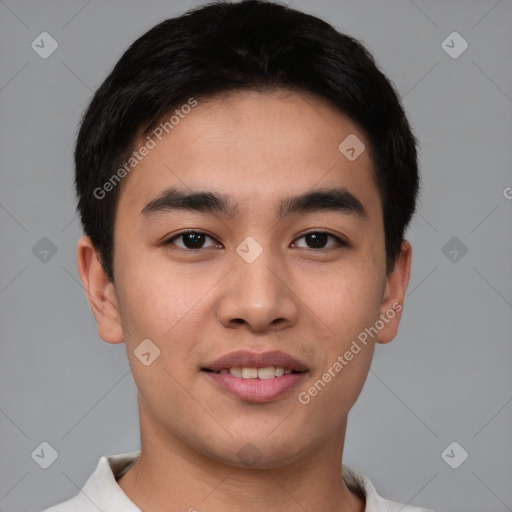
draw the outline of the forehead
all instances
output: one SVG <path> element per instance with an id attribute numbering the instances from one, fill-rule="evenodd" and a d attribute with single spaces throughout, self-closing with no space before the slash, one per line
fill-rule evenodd
<path id="1" fill-rule="evenodd" d="M 137 209 L 138 215 L 147 203 L 170 187 L 195 190 L 206 189 L 236 198 L 236 203 L 242 210 L 282 199 L 284 195 L 297 194 L 316 188 L 343 186 L 359 198 L 371 215 L 380 214 L 380 200 L 374 181 L 369 147 L 363 134 L 356 124 L 325 101 L 313 96 L 286 90 L 268 92 L 241 91 L 203 100 L 198 97 L 196 106 L 181 113 L 179 120 L 168 133 L 164 132 L 160 140 L 152 135 L 155 145 L 123 181 L 117 212 Z M 143 144 L 142 139 L 135 149 Z"/>

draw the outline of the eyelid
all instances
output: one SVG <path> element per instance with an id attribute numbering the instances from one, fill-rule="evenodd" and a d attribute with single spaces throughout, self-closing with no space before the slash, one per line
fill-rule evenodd
<path id="1" fill-rule="evenodd" d="M 294 239 L 293 243 L 308 235 L 313 234 L 324 234 L 329 236 L 335 239 L 338 247 L 349 247 L 350 244 L 341 236 L 330 232 L 324 229 L 316 228 L 318 229 L 313 229 L 301 234 Z M 326 248 L 314 249 L 310 249 L 317 252 L 324 251 L 337 246 L 337 245 L 327 246 Z"/>
<path id="2" fill-rule="evenodd" d="M 301 247 L 301 249 L 309 249 L 318 252 L 327 250 L 334 247 L 349 247 L 350 245 L 344 238 L 323 229 L 318 228 L 310 230 L 299 235 L 291 242 L 294 244 L 299 240 L 311 234 L 325 234 L 335 239 L 336 241 L 336 245 L 328 246 L 324 248 L 312 249 L 305 247 Z M 206 236 L 218 244 L 222 245 L 215 237 L 204 231 L 196 229 L 189 229 L 178 233 L 169 238 L 165 239 L 163 243 L 164 246 L 173 245 L 173 242 L 181 236 L 192 233 Z M 179 249 L 190 252 L 197 252 L 203 249 L 210 249 L 211 247 L 203 247 L 196 249 L 183 248 L 178 246 L 175 246 Z"/>
<path id="3" fill-rule="evenodd" d="M 178 233 L 169 238 L 165 239 L 162 244 L 165 246 L 172 245 L 174 241 L 184 235 L 191 234 L 191 233 L 195 234 L 202 235 L 213 240 L 217 244 L 221 244 L 213 236 L 208 233 L 201 230 L 195 229 L 189 229 Z M 193 249 L 183 248 L 178 246 L 174 246 L 179 249 L 190 252 L 197 252 L 203 249 L 208 249 L 212 247 L 204 247 L 197 249 Z"/>

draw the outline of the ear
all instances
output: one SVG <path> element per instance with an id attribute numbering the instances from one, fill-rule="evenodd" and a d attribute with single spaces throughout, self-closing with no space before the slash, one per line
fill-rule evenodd
<path id="1" fill-rule="evenodd" d="M 98 327 L 98 334 L 105 342 L 112 343 L 119 343 L 123 342 L 123 335 L 114 284 L 110 282 L 102 266 L 99 255 L 88 236 L 83 236 L 78 240 L 77 251 L 77 262 L 78 270 L 81 280 L 86 291 L 89 302 Z"/>
<path id="2" fill-rule="evenodd" d="M 380 314 L 380 319 L 385 326 L 380 330 L 375 342 L 383 344 L 388 343 L 393 340 L 397 333 L 401 317 L 405 295 L 409 281 L 412 257 L 412 248 L 409 242 L 404 240 L 401 245 L 401 252 L 393 270 L 388 276 L 381 306 Z"/>

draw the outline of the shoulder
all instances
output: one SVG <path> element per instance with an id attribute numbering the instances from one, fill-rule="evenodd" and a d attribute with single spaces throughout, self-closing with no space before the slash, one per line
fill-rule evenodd
<path id="1" fill-rule="evenodd" d="M 49 508 L 43 510 L 42 512 L 98 512 L 97 507 L 90 501 L 86 499 L 84 495 L 81 493 L 76 496 L 66 501 L 53 506 Z"/>
<path id="2" fill-rule="evenodd" d="M 434 512 L 430 509 L 420 508 L 415 506 L 405 505 L 395 502 L 394 502 L 381 498 L 382 502 L 382 512 Z"/>
<path id="3" fill-rule="evenodd" d="M 117 484 L 116 479 L 132 465 L 137 459 L 140 454 L 140 450 L 116 455 L 104 456 L 100 458 L 96 468 L 78 494 L 74 497 L 66 501 L 45 509 L 41 512 L 98 512 L 98 510 L 122 510 L 125 512 L 141 512 L 128 498 Z"/>
<path id="4" fill-rule="evenodd" d="M 343 464 L 343 477 L 349 489 L 359 494 L 366 499 L 366 503 L 365 512 L 434 512 L 431 510 L 410 505 L 406 505 L 391 501 L 384 498 L 379 495 L 369 478 L 355 470 Z"/>

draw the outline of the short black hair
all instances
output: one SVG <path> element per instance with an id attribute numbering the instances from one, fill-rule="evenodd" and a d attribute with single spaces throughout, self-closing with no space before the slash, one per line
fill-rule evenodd
<path id="1" fill-rule="evenodd" d="M 120 190 L 111 179 L 126 176 L 120 169 L 130 157 L 138 140 L 146 135 L 177 107 L 200 99 L 241 90 L 270 91 L 284 88 L 320 97 L 355 122 L 369 142 L 374 178 L 383 206 L 387 275 L 393 270 L 400 251 L 404 233 L 415 211 L 420 182 L 417 159 L 417 143 L 393 85 L 378 68 L 373 57 L 361 42 L 350 36 L 339 32 L 323 20 L 275 2 L 263 0 L 245 0 L 238 2 L 218 1 L 193 9 L 180 16 L 163 21 L 138 38 L 125 52 L 95 94 L 82 119 L 75 149 L 75 182 L 82 225 L 99 254 L 103 268 L 110 280 L 114 279 L 113 262 L 115 210 Z"/>

